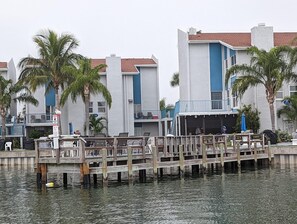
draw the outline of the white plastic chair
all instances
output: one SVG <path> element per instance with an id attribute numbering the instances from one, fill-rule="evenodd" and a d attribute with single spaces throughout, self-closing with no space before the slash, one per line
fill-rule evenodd
<path id="1" fill-rule="evenodd" d="M 12 151 L 12 142 L 6 142 L 5 145 L 5 151 L 10 150 L 8 151 Z"/>

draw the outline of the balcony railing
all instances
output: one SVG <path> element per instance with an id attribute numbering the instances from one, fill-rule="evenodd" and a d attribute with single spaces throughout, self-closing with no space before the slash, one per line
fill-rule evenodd
<path id="1" fill-rule="evenodd" d="M 179 112 L 208 112 L 227 111 L 231 111 L 231 108 L 228 100 L 194 100 L 192 101 L 180 101 L 179 104 Z"/>
<path id="2" fill-rule="evenodd" d="M 6 124 L 6 136 L 12 137 L 15 136 L 24 136 L 24 124 L 22 123 L 15 123 L 11 124 Z M 2 133 L 2 126 L 0 126 L 0 136 Z"/>
<path id="3" fill-rule="evenodd" d="M 142 111 L 135 112 L 134 115 L 134 119 L 137 120 L 143 119 L 145 120 L 149 119 L 150 120 L 155 119 L 159 119 L 161 118 L 161 114 L 160 110 L 140 110 Z"/>
<path id="4" fill-rule="evenodd" d="M 53 113 L 29 113 L 31 114 L 26 114 L 25 119 L 26 117 L 26 123 L 52 123 L 53 117 Z"/>

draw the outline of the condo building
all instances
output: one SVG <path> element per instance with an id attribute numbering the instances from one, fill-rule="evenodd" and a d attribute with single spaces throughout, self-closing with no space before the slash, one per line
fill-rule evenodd
<path id="1" fill-rule="evenodd" d="M 247 48 L 253 46 L 269 51 L 273 47 L 285 45 L 292 45 L 293 39 L 297 37 L 297 32 L 274 32 L 273 27 L 260 24 L 252 28 L 250 32 L 242 33 L 205 33 L 200 30 L 198 31 L 194 28 L 190 28 L 188 33 L 178 29 L 178 47 L 180 90 L 180 99 L 175 108 L 174 133 L 177 135 L 185 135 L 194 134 L 198 127 L 205 133 L 220 134 L 222 125 L 227 127 L 227 133 L 232 133 L 236 122 L 237 110 L 244 105 L 251 105 L 259 110 L 260 114 L 260 131 L 271 128 L 270 114 L 263 85 L 248 89 L 241 99 L 231 91 L 232 84 L 239 74 L 234 74 L 230 79 L 228 85 L 225 85 L 225 74 L 228 68 L 236 64 L 250 64 L 250 55 L 247 54 Z M 275 111 L 282 106 L 282 100 L 285 96 L 289 96 L 296 93 L 297 89 L 297 83 L 286 83 L 278 93 L 275 105 Z M 276 129 L 285 130 L 291 132 L 293 131 L 292 122 L 283 117 L 279 118 L 276 117 Z"/>
<path id="2" fill-rule="evenodd" d="M 167 133 L 168 126 L 167 124 L 168 120 L 165 116 L 161 117 L 161 112 L 159 108 L 159 83 L 158 60 L 153 56 L 150 58 L 122 58 L 115 55 L 100 59 L 91 59 L 91 63 L 93 67 L 102 64 L 108 65 L 104 70 L 100 71 L 100 80 L 107 88 L 111 94 L 112 98 L 112 105 L 110 109 L 101 94 L 91 96 L 89 107 L 89 113 L 96 117 L 105 117 L 104 123 L 107 128 L 104 133 L 109 136 L 115 136 L 123 132 L 128 133 L 129 136 L 139 136 L 148 133 L 153 136 L 163 135 Z M 52 123 L 52 116 L 55 111 L 55 100 L 54 91 L 45 94 L 45 87 L 41 87 L 33 94 L 39 101 L 38 107 L 28 104 L 26 106 L 26 125 L 28 133 L 33 129 L 47 133 L 51 133 Z M 84 131 L 85 109 L 82 99 L 78 98 L 76 102 L 72 102 L 70 96 L 68 100 L 61 110 L 61 114 L 62 130 L 63 134 L 72 134 L 74 130 L 79 130 L 83 135 Z"/>

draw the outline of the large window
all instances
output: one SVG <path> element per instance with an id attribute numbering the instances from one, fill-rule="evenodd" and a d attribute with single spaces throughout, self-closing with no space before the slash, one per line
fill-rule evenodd
<path id="1" fill-rule="evenodd" d="M 211 96 L 212 109 L 222 109 L 222 92 L 213 92 L 212 91 Z"/>
<path id="2" fill-rule="evenodd" d="M 106 103 L 103 101 L 99 102 L 97 102 L 98 104 L 98 112 L 101 113 L 105 113 L 106 111 Z"/>

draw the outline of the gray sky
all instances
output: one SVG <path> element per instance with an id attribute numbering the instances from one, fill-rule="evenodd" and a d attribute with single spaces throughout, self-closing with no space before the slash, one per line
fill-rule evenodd
<path id="1" fill-rule="evenodd" d="M 297 2 L 293 0 L 211 0 L 202 1 L 196 0 L 151 0 L 147 1 L 137 0 L 48 0 L 0 0 L 0 61 L 9 61 L 12 57 L 16 65 L 21 58 L 30 54 L 36 56 L 36 49 L 31 38 L 41 30 L 49 28 L 59 33 L 66 32 L 72 34 L 81 42 L 77 52 L 92 58 L 103 58 L 112 54 L 123 57 L 149 57 L 153 54 L 159 61 L 160 89 L 160 98 L 165 97 L 167 103 L 174 103 L 178 98 L 178 88 L 170 87 L 169 82 L 174 72 L 178 71 L 177 28 L 186 31 L 192 26 L 203 32 L 250 32 L 251 28 L 261 22 L 274 27 L 274 31 L 297 31 L 297 15 L 296 10 Z"/>

